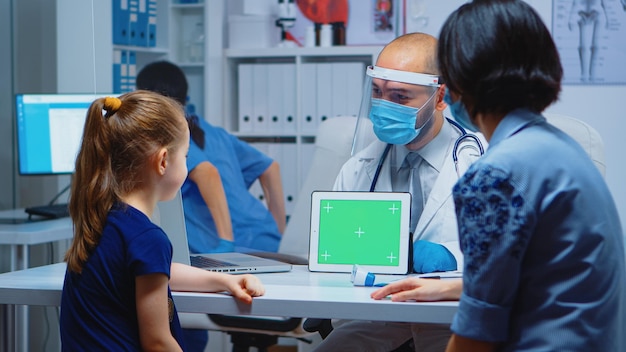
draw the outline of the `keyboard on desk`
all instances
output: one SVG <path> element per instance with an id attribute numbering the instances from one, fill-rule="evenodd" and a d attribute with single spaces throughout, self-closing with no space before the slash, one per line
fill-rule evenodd
<path id="1" fill-rule="evenodd" d="M 203 257 L 205 256 L 192 255 L 190 258 L 191 265 L 195 267 L 202 268 L 207 268 L 230 267 L 237 266 L 236 264 L 221 260 L 211 258 Z"/>
<path id="2" fill-rule="evenodd" d="M 57 204 L 37 206 L 29 207 L 25 209 L 25 212 L 32 216 L 33 215 L 42 216 L 48 218 L 57 218 L 68 217 L 69 213 L 68 204 L 64 203 L 65 204 Z"/>

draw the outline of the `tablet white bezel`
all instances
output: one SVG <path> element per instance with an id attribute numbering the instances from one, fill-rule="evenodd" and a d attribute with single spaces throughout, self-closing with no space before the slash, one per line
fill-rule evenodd
<path id="1" fill-rule="evenodd" d="M 409 271 L 409 252 L 411 247 L 409 230 L 410 220 L 411 194 L 406 192 L 355 192 L 333 191 L 313 191 L 311 197 L 311 218 L 309 252 L 309 270 L 323 272 L 342 272 L 351 273 L 353 268 L 353 264 L 358 264 L 363 269 L 376 274 L 407 274 Z M 401 202 L 401 229 L 407 229 L 400 234 L 400 243 L 405 245 L 400 245 L 399 262 L 399 266 L 391 266 L 369 265 L 360 263 L 342 264 L 327 264 L 318 262 L 319 236 L 319 226 L 320 212 L 321 208 L 319 204 L 321 200 L 378 200 L 397 201 Z"/>

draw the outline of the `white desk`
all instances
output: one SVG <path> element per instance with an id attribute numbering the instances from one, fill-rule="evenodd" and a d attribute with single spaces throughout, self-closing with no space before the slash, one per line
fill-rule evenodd
<path id="1" fill-rule="evenodd" d="M 388 300 L 373 301 L 368 295 L 375 289 L 368 287 L 353 287 L 349 280 L 349 274 L 312 273 L 304 266 L 295 266 L 290 273 L 258 274 L 266 288 L 266 294 L 261 297 L 256 297 L 251 305 L 240 303 L 226 294 L 172 292 L 178 312 L 209 313 L 236 315 L 283 316 L 321 318 L 333 318 L 409 322 L 436 323 L 450 323 L 457 310 L 458 302 L 392 302 Z M 0 304 L 9 305 L 19 304 L 30 305 L 59 306 L 60 302 L 65 268 L 65 263 L 60 263 L 26 270 L 0 274 Z"/>
<path id="2" fill-rule="evenodd" d="M 0 211 L 0 245 L 11 245 L 11 271 L 28 268 L 29 263 L 28 250 L 30 245 L 48 243 L 62 240 L 71 239 L 73 235 L 71 219 L 69 217 L 57 219 L 10 224 L 5 223 L 4 219 L 26 219 L 28 216 L 23 209 L 8 210 Z"/>
<path id="3" fill-rule="evenodd" d="M 17 223 L 6 223 L 8 219 L 27 219 L 28 215 L 24 211 L 24 209 L 8 210 L 0 211 L 0 245 L 9 245 L 11 256 L 10 271 L 29 268 L 29 247 L 33 245 L 54 242 L 64 240 L 71 239 L 73 235 L 71 219 L 69 217 L 58 219 Z M 19 345 L 19 350 L 28 351 L 28 340 L 26 334 L 19 335 L 16 342 L 12 342 L 12 337 L 15 336 L 15 332 L 11 330 L 15 325 L 16 320 L 23 331 L 28 327 L 28 311 L 27 307 L 19 307 L 16 309 L 6 307 L 2 318 L 7 327 L 8 339 L 9 339 L 8 346 Z"/>

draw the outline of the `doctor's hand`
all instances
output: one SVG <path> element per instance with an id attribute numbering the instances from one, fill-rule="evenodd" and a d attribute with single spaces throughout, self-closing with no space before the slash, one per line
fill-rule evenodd
<path id="1" fill-rule="evenodd" d="M 438 301 L 459 300 L 462 292 L 462 279 L 434 279 L 412 278 L 405 279 L 393 282 L 371 293 L 371 299 L 379 300 L 391 295 L 391 300 L 395 302 L 402 302 L 411 300 L 420 301 Z"/>

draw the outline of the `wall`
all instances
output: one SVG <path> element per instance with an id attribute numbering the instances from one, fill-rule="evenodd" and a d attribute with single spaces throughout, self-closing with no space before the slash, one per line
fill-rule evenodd
<path id="1" fill-rule="evenodd" d="M 56 26 L 57 20 L 56 1 L 42 0 L 12 0 L 1 2 L 12 7 L 13 13 L 0 10 L 2 14 L 6 13 L 11 14 L 10 20 L 0 22 L 11 24 L 12 41 L 4 46 L 13 58 L 12 64 L 8 66 L 0 63 L 0 70 L 10 69 L 13 84 L 10 94 L 10 108 L 14 106 L 14 95 L 20 93 L 45 93 L 57 91 L 57 54 Z M 51 176 L 18 176 L 16 167 L 11 170 L 14 180 L 12 187 L 12 202 L 7 208 L 24 207 L 22 206 L 45 204 L 57 194 L 59 187 L 59 178 Z M 29 307 L 30 351 L 50 351 L 59 350 L 57 331 L 58 310 L 53 307 Z M 37 266 L 60 261 L 68 243 L 57 243 L 31 246 L 30 251 L 30 266 Z M 14 156 L 16 145 L 12 126 L 10 130 L 11 137 L 7 139 L 0 139 L 0 150 L 12 149 Z M 8 117 L 13 127 L 14 114 L 13 109 Z M 4 147 L 5 141 L 10 142 L 11 146 Z"/>
<path id="2" fill-rule="evenodd" d="M 0 209 L 8 209 L 13 208 L 14 204 L 15 191 L 14 166 L 13 156 L 14 154 L 13 129 L 13 101 L 12 87 L 13 83 L 12 66 L 12 41 L 11 37 L 12 13 L 12 4 L 8 1 L 0 1 L 0 46 L 9 50 L 0 50 L 0 160 L 0 165 L 4 165 L 0 170 Z M 4 272 L 9 270 L 10 266 L 9 258 L 10 258 L 8 246 L 0 246 L 0 272 Z"/>
<path id="3" fill-rule="evenodd" d="M 56 33 L 54 28 L 56 20 L 55 2 L 39 0 L 12 0 L 15 13 L 13 27 L 13 47 L 15 60 L 13 65 L 14 85 L 14 94 L 23 93 L 47 93 L 56 91 Z M 23 177 L 17 176 L 16 181 L 16 194 L 14 207 L 20 207 L 44 204 L 57 194 L 56 177 L 46 176 L 33 176 Z M 19 170 L 15 170 L 16 175 Z"/>

